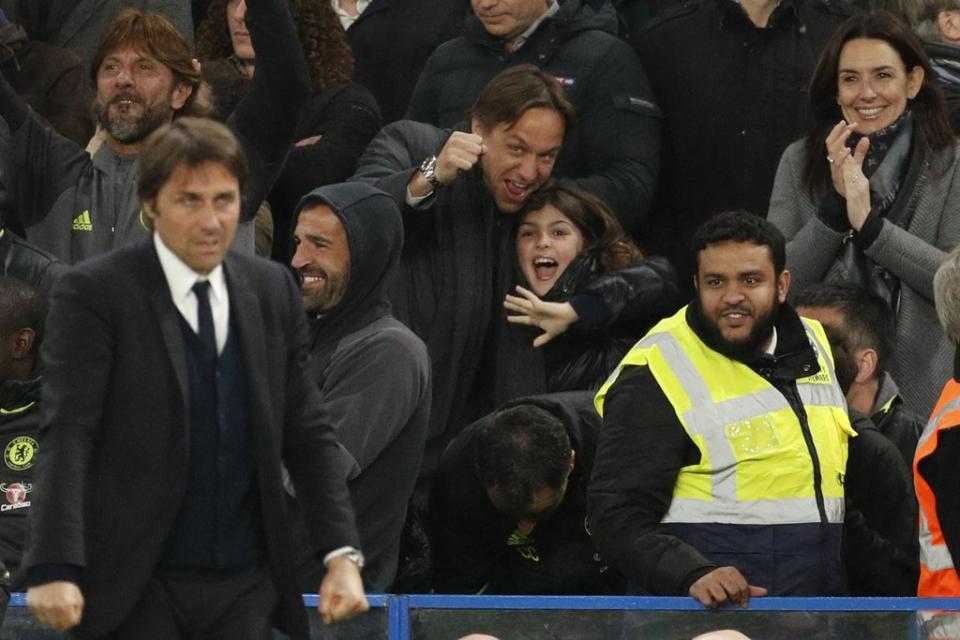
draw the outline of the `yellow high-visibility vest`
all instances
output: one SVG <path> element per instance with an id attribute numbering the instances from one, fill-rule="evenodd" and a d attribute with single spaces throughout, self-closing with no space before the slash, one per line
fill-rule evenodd
<path id="1" fill-rule="evenodd" d="M 678 419 L 700 453 L 700 462 L 680 469 L 670 508 L 662 522 L 746 524 L 795 524 L 821 521 L 816 497 L 814 463 L 797 416 L 784 395 L 746 364 L 722 355 L 704 344 L 685 321 L 686 308 L 660 322 L 629 352 L 601 388 L 596 398 L 597 411 L 602 415 L 606 393 L 626 366 L 647 366 L 676 412 Z M 844 518 L 844 483 L 848 438 L 856 435 L 849 422 L 845 399 L 836 381 L 829 345 L 820 323 L 803 318 L 808 339 L 816 351 L 819 370 L 795 381 L 803 404 L 819 466 L 821 490 L 827 522 L 842 523 Z"/>

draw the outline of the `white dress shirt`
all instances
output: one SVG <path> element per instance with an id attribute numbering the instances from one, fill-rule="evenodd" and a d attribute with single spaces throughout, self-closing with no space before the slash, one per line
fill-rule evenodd
<path id="1" fill-rule="evenodd" d="M 352 15 L 345 10 L 341 8 L 339 0 L 330 0 L 333 8 L 339 19 L 345 32 L 353 24 L 364 11 L 371 2 L 373 0 L 357 0 L 356 7 L 357 15 Z"/>
<path id="2" fill-rule="evenodd" d="M 227 339 L 229 326 L 229 298 L 222 263 L 206 275 L 200 275 L 187 266 L 177 255 L 164 244 L 158 233 L 154 232 L 153 239 L 160 263 L 168 284 L 173 302 L 179 312 L 194 332 L 198 333 L 198 307 L 197 298 L 191 287 L 199 280 L 209 281 L 210 285 L 208 290 L 218 354 L 222 352 Z"/>

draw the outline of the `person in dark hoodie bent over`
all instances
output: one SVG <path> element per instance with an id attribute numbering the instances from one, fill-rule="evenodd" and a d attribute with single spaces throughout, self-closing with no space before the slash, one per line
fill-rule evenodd
<path id="1" fill-rule="evenodd" d="M 434 590 L 439 593 L 539 594 L 622 594 L 623 578 L 596 553 L 586 518 L 586 487 L 590 477 L 600 420 L 592 405 L 592 391 L 549 394 L 518 399 L 467 427 L 446 449 L 431 492 L 430 520 L 434 543 Z"/>
<path id="2" fill-rule="evenodd" d="M 397 570 L 400 540 L 409 501 L 420 469 L 429 418 L 430 400 L 429 358 L 424 343 L 391 315 L 386 290 L 399 261 L 403 240 L 402 221 L 396 203 L 386 193 L 362 183 L 345 183 L 316 188 L 301 200 L 295 213 L 294 254 L 291 263 L 300 280 L 304 306 L 310 317 L 311 357 L 308 373 L 316 382 L 345 454 L 344 472 L 351 494 L 366 562 L 362 577 L 368 591 L 389 592 Z M 325 570 L 313 552 L 304 553 L 298 563 L 298 579 L 305 588 L 319 583 Z M 309 549 L 305 526 L 301 528 L 305 551 Z"/>

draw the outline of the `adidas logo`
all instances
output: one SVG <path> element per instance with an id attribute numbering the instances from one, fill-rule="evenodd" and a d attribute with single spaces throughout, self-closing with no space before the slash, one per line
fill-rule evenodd
<path id="1" fill-rule="evenodd" d="M 89 210 L 85 210 L 73 220 L 73 231 L 92 231 L 92 223 Z"/>

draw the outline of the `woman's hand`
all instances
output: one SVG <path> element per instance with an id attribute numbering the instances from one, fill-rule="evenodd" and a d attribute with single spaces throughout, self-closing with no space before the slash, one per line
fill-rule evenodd
<path id="1" fill-rule="evenodd" d="M 870 145 L 869 138 L 865 137 L 857 144 L 852 155 L 847 156 L 842 166 L 842 177 L 846 196 L 847 214 L 850 225 L 854 231 L 859 231 L 863 225 L 871 209 L 870 198 L 869 181 L 862 172 L 862 165 Z"/>
<path id="2" fill-rule="evenodd" d="M 846 193 L 843 172 L 843 164 L 850 155 L 850 151 L 846 144 L 847 140 L 856 126 L 856 123 L 847 123 L 842 119 L 831 131 L 826 138 L 825 143 L 827 153 L 826 158 L 830 166 L 831 177 L 835 189 L 840 196 L 846 197 Z"/>
<path id="3" fill-rule="evenodd" d="M 508 322 L 539 327 L 545 332 L 533 340 L 533 347 L 541 347 L 568 329 L 571 325 L 579 320 L 579 316 L 569 303 L 544 302 L 537 295 L 518 285 L 516 289 L 520 296 L 506 295 L 503 305 L 507 310 L 521 315 L 507 315 Z"/>

